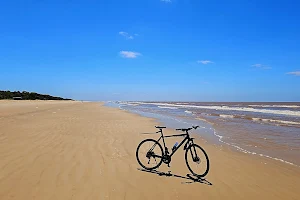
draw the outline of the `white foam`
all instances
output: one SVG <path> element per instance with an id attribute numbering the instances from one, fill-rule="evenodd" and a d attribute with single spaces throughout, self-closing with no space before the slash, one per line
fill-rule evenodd
<path id="1" fill-rule="evenodd" d="M 261 121 L 261 118 L 252 118 L 253 121 Z"/>
<path id="2" fill-rule="evenodd" d="M 271 122 L 275 122 L 285 124 L 296 125 L 300 125 L 300 122 L 289 121 L 279 120 L 270 119 L 269 121 Z"/>
<path id="3" fill-rule="evenodd" d="M 159 108 L 172 109 L 179 109 L 175 107 L 162 106 L 158 106 Z"/>
<path id="4" fill-rule="evenodd" d="M 244 153 L 248 154 L 257 155 L 271 159 L 278 161 L 295 166 L 299 166 L 295 164 L 284 160 L 279 158 L 273 157 L 267 155 L 261 154 L 256 153 L 258 152 L 253 152 L 242 148 L 237 145 L 233 144 L 223 141 L 223 138 L 224 136 L 217 134 L 216 130 L 212 128 L 208 128 L 212 130 L 213 130 L 213 134 L 218 138 L 219 142 L 220 142 L 233 147 L 237 150 Z M 149 104 L 163 106 L 170 107 L 168 106 L 185 107 L 191 107 L 204 108 L 204 107 L 208 109 L 216 109 L 216 108 L 221 110 L 224 109 L 231 109 L 230 107 L 224 106 L 196 106 L 190 105 L 184 106 L 186 105 L 180 105 L 165 103 L 147 103 L 139 102 L 137 103 L 144 104 Z M 180 120 L 176 118 L 169 117 L 167 118 L 173 119 L 177 121 L 183 123 L 190 124 L 192 123 L 185 122 Z M 257 118 L 253 118 L 253 120 L 262 120 L 264 119 Z M 237 108 L 239 109 L 243 109 L 243 111 L 245 111 L 244 108 Z M 231 115 L 226 115 L 226 117 L 230 116 L 231 119 Z M 118 106 L 121 108 L 119 109 L 124 109 L 120 107 L 122 106 Z M 256 110 L 260 110 L 258 109 L 253 109 Z M 269 119 L 265 119 L 263 120 L 267 120 Z M 206 127 L 202 127 L 200 128 L 204 128 Z M 264 138 L 265 140 L 267 139 L 265 138 Z"/>
<path id="5" fill-rule="evenodd" d="M 267 107 L 282 108 L 300 108 L 300 106 L 296 105 L 247 105 L 250 107 Z"/>
<path id="6" fill-rule="evenodd" d="M 300 125 L 300 122 L 288 121 L 281 120 L 269 119 L 256 118 L 252 118 L 253 121 L 257 121 L 270 122 L 282 124 L 293 125 Z"/>
<path id="7" fill-rule="evenodd" d="M 136 106 L 140 105 L 141 104 L 128 103 L 125 105 Z"/>
<path id="8" fill-rule="evenodd" d="M 262 157 L 264 157 L 278 161 L 288 164 L 299 167 L 299 166 L 291 162 L 289 162 L 279 158 L 273 157 L 267 155 L 261 154 L 259 154 L 256 152 L 249 151 L 238 146 L 224 141 L 222 140 L 223 136 L 222 135 L 218 135 L 216 131 L 214 129 L 214 135 L 218 137 L 219 138 L 219 142 L 220 142 L 233 147 L 237 149 L 237 150 L 247 154 L 258 155 Z M 256 145 L 255 147 L 257 147 Z"/>
<path id="9" fill-rule="evenodd" d="M 185 113 L 193 114 L 192 113 L 192 111 L 190 111 L 186 110 Z"/>
<path id="10" fill-rule="evenodd" d="M 233 115 L 229 115 L 221 114 L 220 117 L 225 118 L 234 118 L 234 116 Z"/>
<path id="11" fill-rule="evenodd" d="M 300 111 L 282 110 L 277 110 L 263 109 L 244 107 L 238 107 L 220 106 L 206 106 L 188 105 L 177 104 L 165 103 L 142 103 L 140 104 L 145 104 L 161 106 L 183 107 L 186 108 L 194 108 L 207 109 L 220 110 L 235 111 L 254 112 L 271 114 L 284 115 L 296 116 L 300 116 Z"/>

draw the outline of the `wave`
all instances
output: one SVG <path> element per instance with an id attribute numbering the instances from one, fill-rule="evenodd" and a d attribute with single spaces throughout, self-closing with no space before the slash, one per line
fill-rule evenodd
<path id="1" fill-rule="evenodd" d="M 281 126 L 283 125 L 294 126 L 300 125 L 300 122 L 290 121 L 282 120 L 272 119 L 268 119 L 255 117 L 239 115 L 233 115 L 219 114 L 211 113 L 210 116 L 218 116 L 222 118 L 228 118 L 230 119 L 235 118 L 240 119 L 244 119 L 256 122 L 273 123 L 274 123 Z"/>
<path id="2" fill-rule="evenodd" d="M 193 114 L 192 113 L 194 112 L 186 110 L 185 113 Z"/>
<path id="3" fill-rule="evenodd" d="M 161 106 L 184 107 L 182 108 L 191 108 L 208 109 L 215 110 L 234 111 L 253 112 L 259 113 L 272 114 L 281 115 L 296 116 L 300 116 L 300 111 L 282 110 L 277 110 L 263 109 L 244 107 L 238 107 L 220 106 L 208 106 L 190 105 L 175 104 L 167 103 L 141 103 L 143 104 L 147 104 Z"/>
<path id="4" fill-rule="evenodd" d="M 250 107 L 267 107 L 282 108 L 300 108 L 300 106 L 298 105 L 247 105 Z"/>
<path id="5" fill-rule="evenodd" d="M 270 119 L 269 121 L 271 122 L 275 122 L 280 123 L 294 125 L 300 125 L 300 122 L 289 121 L 279 120 Z"/>
<path id="6" fill-rule="evenodd" d="M 262 157 L 264 157 L 278 161 L 291 165 L 299 167 L 299 166 L 291 162 L 289 162 L 279 158 L 273 157 L 267 155 L 256 153 L 258 152 L 249 151 L 241 147 L 234 144 L 229 143 L 224 141 L 222 135 L 217 134 L 217 133 L 214 129 L 214 135 L 219 138 L 219 142 L 220 142 L 235 148 L 235 149 L 239 151 L 247 154 L 258 155 Z"/>
<path id="7" fill-rule="evenodd" d="M 236 116 L 230 115 L 220 114 L 219 116 L 223 118 L 234 118 Z"/>
<path id="8" fill-rule="evenodd" d="M 162 106 L 158 106 L 159 108 L 172 109 L 179 109 L 175 107 Z"/>
<path id="9" fill-rule="evenodd" d="M 261 121 L 263 119 L 259 118 L 252 118 L 253 121 Z"/>
<path id="10" fill-rule="evenodd" d="M 295 166 L 299 166 L 295 164 L 284 160 L 279 158 L 273 157 L 259 153 L 247 150 L 235 144 L 234 144 L 224 141 L 224 136 L 216 132 L 217 131 L 213 128 L 209 128 L 213 130 L 213 134 L 218 138 L 219 142 L 230 146 L 241 152 L 248 154 L 250 154 L 264 157 L 278 161 Z M 164 116 L 170 119 L 172 119 L 182 123 L 188 124 L 190 125 L 191 123 L 172 117 L 168 116 Z M 212 124 L 212 123 L 202 118 L 196 118 L 196 119 Z M 259 118 L 251 118 L 254 120 L 262 121 L 263 119 Z M 127 110 L 123 108 L 122 108 L 121 104 L 119 107 L 119 108 L 123 110 Z M 232 115 L 226 115 L 223 116 L 228 117 L 228 116 L 231 118 Z M 271 119 L 264 119 L 265 120 L 273 120 Z M 200 127 L 205 129 L 207 128 L 205 127 Z M 281 120 L 274 120 L 277 121 L 283 121 Z M 282 122 L 286 122 L 288 121 L 284 121 Z M 138 113 L 140 113 L 139 111 Z"/>
<path id="11" fill-rule="evenodd" d="M 128 103 L 125 105 L 135 106 L 139 106 L 141 104 L 136 104 Z"/>
<path id="12" fill-rule="evenodd" d="M 136 106 L 140 105 L 140 103 L 136 102 L 117 102 L 117 104 L 123 105 Z"/>
<path id="13" fill-rule="evenodd" d="M 290 121 L 274 119 L 268 119 L 255 117 L 239 115 L 233 115 L 217 114 L 209 114 L 213 116 L 218 116 L 222 118 L 234 118 L 250 120 L 257 122 L 267 122 L 271 123 L 269 122 L 275 123 L 279 125 L 285 124 L 286 125 L 300 125 L 300 122 Z"/>
<path id="14" fill-rule="evenodd" d="M 270 119 L 256 118 L 252 118 L 253 121 L 257 121 L 268 122 L 278 123 L 278 125 L 284 124 L 287 125 L 300 125 L 300 122 L 288 121 L 282 120 Z"/>

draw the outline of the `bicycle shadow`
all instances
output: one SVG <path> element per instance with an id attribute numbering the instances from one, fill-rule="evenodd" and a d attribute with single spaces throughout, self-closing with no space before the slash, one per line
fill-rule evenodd
<path id="1" fill-rule="evenodd" d="M 187 174 L 187 176 L 183 176 L 170 173 L 170 170 L 168 173 L 155 170 L 149 170 L 138 168 L 137 169 L 144 172 L 152 173 L 156 174 L 160 176 L 173 177 L 184 179 L 191 180 L 188 182 L 181 182 L 184 183 L 188 184 L 195 183 L 199 183 L 209 185 L 209 186 L 213 185 L 212 183 L 207 180 L 203 178 L 197 177 L 190 174 Z"/>

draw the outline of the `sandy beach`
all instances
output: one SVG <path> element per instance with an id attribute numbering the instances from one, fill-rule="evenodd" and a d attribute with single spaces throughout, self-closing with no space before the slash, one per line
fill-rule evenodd
<path id="1" fill-rule="evenodd" d="M 200 138 L 196 142 L 205 149 L 210 159 L 211 165 L 210 171 L 204 182 L 194 182 L 186 177 L 189 172 L 184 161 L 184 153 L 181 149 L 173 158 L 170 168 L 163 164 L 158 170 L 162 172 L 171 172 L 174 176 L 167 176 L 141 171 L 135 156 L 137 146 L 141 141 L 150 136 L 139 134 L 143 132 L 153 132 L 157 130 L 153 127 L 159 124 L 157 121 L 114 108 L 105 107 L 99 103 L 68 101 L 0 101 L 0 200 L 15 200 L 48 200 L 85 199 L 89 200 L 118 199 L 138 200 L 143 199 L 240 199 L 277 199 L 300 200 L 300 168 L 276 161 L 235 151 L 228 147 L 212 145 Z M 174 140 L 168 140 L 166 144 L 170 147 L 174 144 Z M 158 138 L 160 135 L 153 135 L 149 138 Z M 165 132 L 172 133 L 172 129 Z"/>

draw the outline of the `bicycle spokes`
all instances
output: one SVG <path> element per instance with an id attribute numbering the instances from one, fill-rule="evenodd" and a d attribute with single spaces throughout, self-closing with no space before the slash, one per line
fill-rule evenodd
<path id="1" fill-rule="evenodd" d="M 207 156 L 203 149 L 199 146 L 195 144 L 193 144 L 187 149 L 186 154 L 186 163 L 191 172 L 195 175 L 200 176 L 204 176 L 207 174 L 209 167 L 209 161 Z"/>
<path id="2" fill-rule="evenodd" d="M 154 158 L 157 165 L 157 161 L 155 157 Z"/>
<path id="3" fill-rule="evenodd" d="M 137 157 L 139 162 L 144 168 L 149 169 L 153 169 L 162 163 L 162 154 L 163 154 L 161 146 L 154 140 L 149 139 L 144 141 L 139 145 L 137 153 Z"/>
<path id="4" fill-rule="evenodd" d="M 154 152 L 151 150 L 152 151 L 148 151 L 146 155 L 146 156 L 148 159 L 148 164 L 150 164 L 150 160 L 153 159 L 155 160 L 156 164 L 157 164 L 156 156 Z"/>
<path id="5" fill-rule="evenodd" d="M 192 157 L 193 162 L 197 162 L 195 163 L 200 164 L 200 159 L 197 154 L 197 152 L 195 148 L 195 146 L 192 146 L 190 149 L 190 150 Z"/>
<path id="6" fill-rule="evenodd" d="M 200 164 L 200 159 L 197 155 L 197 157 L 194 157 L 193 160 L 195 162 L 198 164 Z"/>

